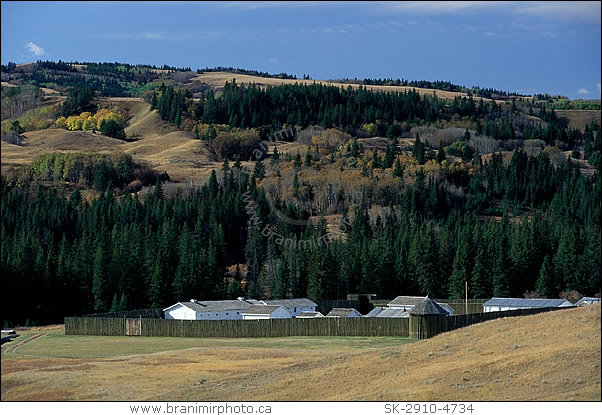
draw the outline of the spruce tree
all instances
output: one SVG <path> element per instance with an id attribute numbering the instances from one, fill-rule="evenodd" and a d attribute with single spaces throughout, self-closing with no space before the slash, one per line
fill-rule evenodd
<path id="1" fill-rule="evenodd" d="M 461 232 L 453 262 L 452 273 L 450 279 L 449 292 L 450 298 L 460 298 L 464 297 L 465 283 L 470 280 L 473 268 L 474 255 L 471 238 L 471 230 L 467 228 Z"/>
<path id="2" fill-rule="evenodd" d="M 553 266 L 552 261 L 550 260 L 548 255 L 546 255 L 543 262 L 536 284 L 535 289 L 538 295 L 544 298 L 554 298 L 556 295 L 555 278 Z"/>
<path id="3" fill-rule="evenodd" d="M 397 177 L 402 178 L 403 176 L 403 169 L 401 165 L 400 160 L 397 156 L 395 159 L 394 168 L 392 173 L 394 177 Z"/>
<path id="4" fill-rule="evenodd" d="M 108 310 L 110 306 L 110 290 L 111 286 L 109 264 L 104 244 L 100 243 L 96 249 L 96 253 L 94 257 L 94 262 L 93 281 L 92 288 L 94 311 L 99 312 L 104 312 Z"/>

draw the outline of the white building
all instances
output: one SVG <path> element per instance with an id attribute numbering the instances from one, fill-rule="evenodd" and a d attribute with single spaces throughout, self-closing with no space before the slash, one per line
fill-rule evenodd
<path id="1" fill-rule="evenodd" d="M 267 305 L 277 305 L 282 306 L 287 309 L 291 313 L 293 317 L 297 317 L 304 312 L 315 312 L 316 310 L 317 304 L 310 300 L 306 298 L 298 298 L 296 299 L 286 299 L 266 300 L 261 302 Z"/>
<path id="2" fill-rule="evenodd" d="M 411 296 L 399 296 L 386 305 L 391 309 L 400 309 L 408 312 L 414 308 L 418 303 L 427 297 Z M 447 315 L 452 316 L 454 313 L 454 309 L 446 303 L 436 303 L 441 307 L 447 312 Z"/>
<path id="3" fill-rule="evenodd" d="M 570 307 L 574 305 L 570 301 L 563 299 L 536 299 L 514 298 L 496 298 L 494 297 L 483 304 L 483 312 L 505 311 L 510 310 L 534 308 L 563 307 Z"/>
<path id="4" fill-rule="evenodd" d="M 245 310 L 242 314 L 242 320 L 276 319 L 288 319 L 293 318 L 291 314 L 285 307 L 277 305 L 252 305 Z"/>
<path id="5" fill-rule="evenodd" d="M 246 299 L 240 297 L 236 300 L 208 301 L 200 301 L 192 299 L 188 302 L 179 302 L 171 306 L 164 309 L 165 319 L 196 320 L 238 320 L 242 319 L 242 312 L 251 306 L 260 303 L 256 300 Z"/>

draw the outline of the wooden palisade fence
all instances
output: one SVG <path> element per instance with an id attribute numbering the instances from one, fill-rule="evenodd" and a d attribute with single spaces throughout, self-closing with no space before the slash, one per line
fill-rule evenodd
<path id="1" fill-rule="evenodd" d="M 410 316 L 410 318 L 326 318 L 300 319 L 246 320 L 173 320 L 144 318 L 134 319 L 95 317 L 65 317 L 65 335 L 86 335 L 109 336 L 139 335 L 149 337 L 277 337 L 300 336 L 396 336 L 420 339 L 429 338 L 438 334 L 493 319 L 534 314 L 564 308 L 539 308 L 450 316 Z"/>
<path id="2" fill-rule="evenodd" d="M 156 337 L 276 337 L 299 336 L 392 336 L 409 337 L 408 319 L 374 318 L 330 318 L 296 319 L 248 320 L 190 320 L 146 319 L 139 319 L 139 332 L 141 336 Z M 67 317 L 65 321 L 65 334 L 72 335 L 135 335 L 132 319 L 120 319 L 96 317 Z M 126 321 L 129 329 L 126 334 Z"/>

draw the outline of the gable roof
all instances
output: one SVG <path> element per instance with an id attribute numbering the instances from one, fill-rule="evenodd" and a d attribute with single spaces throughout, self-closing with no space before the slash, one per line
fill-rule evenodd
<path id="1" fill-rule="evenodd" d="M 334 308 L 325 316 L 328 317 L 347 317 L 354 312 L 360 315 L 361 317 L 361 315 L 358 311 L 353 308 Z"/>
<path id="2" fill-rule="evenodd" d="M 317 304 L 310 300 L 306 298 L 297 298 L 295 299 L 283 299 L 265 300 L 265 303 L 269 305 L 278 305 L 289 308 L 292 307 L 308 308 L 317 307 Z"/>
<path id="3" fill-rule="evenodd" d="M 386 305 L 390 306 L 392 305 L 397 306 L 414 306 L 426 297 L 412 296 L 397 296 L 397 297 Z"/>
<path id="4" fill-rule="evenodd" d="M 440 306 L 433 300 L 427 297 L 426 297 L 416 304 L 409 312 L 410 315 L 448 315 L 448 312 Z"/>
<path id="5" fill-rule="evenodd" d="M 252 305 L 260 303 L 256 300 L 248 299 L 242 300 L 229 300 L 211 301 L 179 302 L 176 304 L 162 310 L 167 311 L 179 305 L 184 306 L 197 312 L 214 312 L 227 311 L 244 310 Z"/>
<path id="6" fill-rule="evenodd" d="M 536 299 L 514 298 L 498 298 L 494 297 L 483 304 L 483 306 L 496 306 L 519 307 L 558 307 L 562 305 L 572 305 L 569 300 L 561 299 Z"/>
<path id="7" fill-rule="evenodd" d="M 253 305 L 249 307 L 241 314 L 254 314 L 269 315 L 271 314 L 278 309 L 281 308 L 285 309 L 288 312 L 285 308 L 279 305 Z"/>

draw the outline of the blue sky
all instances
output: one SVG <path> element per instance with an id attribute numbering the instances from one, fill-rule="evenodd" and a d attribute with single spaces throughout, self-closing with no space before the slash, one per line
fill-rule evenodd
<path id="1" fill-rule="evenodd" d="M 488 87 L 527 94 L 540 93 L 561 94 L 573 99 L 599 99 L 601 72 L 601 2 L 593 2 L 242 2 L 31 2 L 1 1 L 1 63 L 47 60 L 142 63 L 160 65 L 189 66 L 193 69 L 218 66 L 231 66 L 277 73 L 308 74 L 315 79 L 383 77 L 450 81 L 459 85 Z"/>

